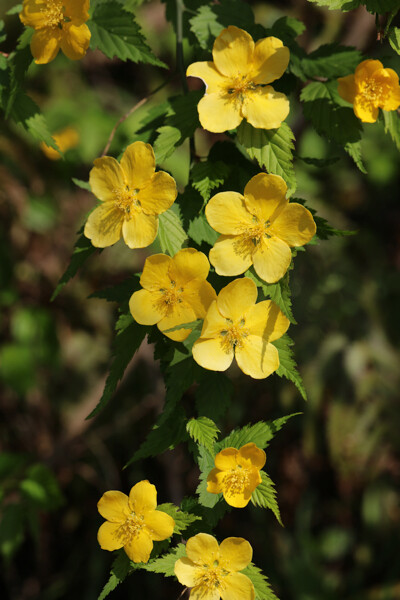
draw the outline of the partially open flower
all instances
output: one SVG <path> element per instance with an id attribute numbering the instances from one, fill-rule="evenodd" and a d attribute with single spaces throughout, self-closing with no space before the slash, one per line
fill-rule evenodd
<path id="1" fill-rule="evenodd" d="M 252 559 L 252 548 L 249 542 L 243 538 L 231 537 L 222 541 L 220 545 L 212 535 L 200 533 L 188 539 L 186 546 L 186 556 L 176 561 L 174 570 L 179 582 L 191 589 L 189 597 L 193 600 L 244 600 L 254 600 L 255 594 L 253 583 L 247 576 L 240 572 L 248 566 Z"/>
<path id="2" fill-rule="evenodd" d="M 362 122 L 369 123 L 377 122 L 380 107 L 386 111 L 395 111 L 400 105 L 400 93 L 399 78 L 396 72 L 392 69 L 388 68 L 384 68 L 382 63 L 378 60 L 373 60 L 369 59 L 360 63 L 357 67 L 355 73 L 338 79 L 338 92 L 343 99 L 353 104 L 353 109 L 355 114 Z"/>

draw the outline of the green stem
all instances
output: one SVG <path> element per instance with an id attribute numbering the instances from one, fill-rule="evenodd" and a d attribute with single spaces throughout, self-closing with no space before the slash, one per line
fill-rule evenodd
<path id="1" fill-rule="evenodd" d="M 387 35 L 391 24 L 398 11 L 398 9 L 395 9 L 389 14 L 388 19 L 385 28 L 383 36 L 385 39 Z"/>

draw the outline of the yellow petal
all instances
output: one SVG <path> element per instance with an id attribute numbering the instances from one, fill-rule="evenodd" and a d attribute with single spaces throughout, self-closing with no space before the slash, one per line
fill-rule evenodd
<path id="1" fill-rule="evenodd" d="M 158 230 L 158 221 L 157 217 L 134 211 L 129 220 L 124 220 L 122 227 L 122 234 L 125 242 L 129 248 L 143 248 L 149 246 L 156 238 Z"/>
<path id="2" fill-rule="evenodd" d="M 205 83 L 207 95 L 217 92 L 226 88 L 226 79 L 216 68 L 213 62 L 209 61 L 197 62 L 190 65 L 187 70 L 186 75 L 200 78 Z"/>
<path id="3" fill-rule="evenodd" d="M 159 541 L 165 540 L 171 536 L 173 532 L 175 526 L 175 522 L 173 518 L 169 515 L 162 511 L 155 510 L 147 513 L 144 518 L 144 522 L 146 526 L 148 532 L 152 540 Z"/>
<path id="4" fill-rule="evenodd" d="M 362 94 L 356 96 L 353 107 L 355 115 L 363 122 L 368 123 L 373 123 L 377 120 L 379 112 L 379 108 L 374 104 L 366 99 Z"/>
<path id="5" fill-rule="evenodd" d="M 364 84 L 365 80 L 371 78 L 376 71 L 383 69 L 383 64 L 378 60 L 367 59 L 367 60 L 361 62 L 357 67 L 355 73 L 355 82 L 360 85 Z"/>
<path id="6" fill-rule="evenodd" d="M 68 58 L 72 60 L 79 60 L 84 56 L 89 46 L 91 35 L 90 31 L 86 24 L 77 25 L 73 22 L 65 23 L 64 22 L 62 31 L 63 35 L 61 39 L 61 49 Z"/>
<path id="7" fill-rule="evenodd" d="M 217 303 L 215 300 L 210 306 L 208 310 L 204 319 L 201 335 L 202 338 L 212 338 L 219 337 L 222 331 L 226 329 L 228 322 L 226 318 L 222 316 L 217 307 Z"/>
<path id="8" fill-rule="evenodd" d="M 104 493 L 97 505 L 99 513 L 106 519 L 114 523 L 119 523 L 124 522 L 131 512 L 129 507 L 127 495 L 119 491 L 112 490 Z"/>
<path id="9" fill-rule="evenodd" d="M 137 198 L 141 205 L 144 212 L 151 215 L 157 215 L 163 213 L 171 207 L 177 196 L 177 190 L 176 183 L 173 177 L 165 172 L 161 171 L 154 174 L 153 178 L 139 191 Z"/>
<path id="10" fill-rule="evenodd" d="M 140 283 L 144 289 L 152 291 L 158 291 L 162 288 L 169 287 L 171 282 L 168 272 L 172 264 L 172 258 L 167 255 L 161 253 L 152 255 L 146 259 L 140 279 Z"/>
<path id="11" fill-rule="evenodd" d="M 258 303 L 249 309 L 245 316 L 245 325 L 251 334 L 263 337 L 267 341 L 273 341 L 280 338 L 287 330 L 290 324 L 289 320 L 275 303 L 270 300 L 266 300 Z"/>
<path id="12" fill-rule="evenodd" d="M 272 222 L 270 229 L 271 235 L 278 237 L 290 246 L 301 246 L 309 242 L 316 233 L 316 225 L 310 211 L 303 206 L 297 203 L 289 203 Z"/>
<path id="13" fill-rule="evenodd" d="M 153 325 L 159 322 L 164 316 L 164 312 L 162 311 L 160 303 L 161 295 L 156 292 L 151 292 L 145 289 L 143 289 L 134 293 L 131 297 L 129 302 L 129 306 L 132 316 L 139 324 L 146 325 Z"/>
<path id="14" fill-rule="evenodd" d="M 89 176 L 89 184 L 94 195 L 101 201 L 111 201 L 116 199 L 115 190 L 119 190 L 125 186 L 122 172 L 119 163 L 112 157 L 105 156 L 94 160 L 94 166 L 91 170 Z"/>
<path id="15" fill-rule="evenodd" d="M 289 114 L 290 106 L 288 99 L 284 94 L 277 92 L 269 85 L 264 87 L 258 87 L 253 90 L 247 90 L 244 96 L 241 111 L 242 116 L 255 128 L 268 129 L 277 129 Z"/>
<path id="16" fill-rule="evenodd" d="M 102 524 L 98 531 L 97 538 L 99 544 L 101 548 L 105 550 L 112 551 L 119 549 L 123 547 L 123 536 L 119 536 L 118 532 L 121 525 L 118 523 L 112 523 L 107 521 Z"/>
<path id="17" fill-rule="evenodd" d="M 196 572 L 198 568 L 189 558 L 184 557 L 177 560 L 174 567 L 174 572 L 179 582 L 183 585 L 190 588 L 194 587 L 196 585 L 197 577 Z"/>
<path id="18" fill-rule="evenodd" d="M 123 213 L 115 207 L 114 202 L 105 202 L 92 211 L 89 216 L 84 228 L 84 235 L 90 239 L 94 247 L 104 248 L 112 245 L 120 239 L 121 235 L 123 219 Z"/>
<path id="19" fill-rule="evenodd" d="M 205 254 L 192 248 L 186 248 L 177 252 L 173 258 L 172 261 L 169 272 L 171 279 L 177 282 L 182 286 L 195 279 L 206 279 L 208 275 L 210 266 L 207 258 Z"/>
<path id="20" fill-rule="evenodd" d="M 383 88 L 386 92 L 384 95 L 383 100 L 379 105 L 383 110 L 387 111 L 391 111 L 396 110 L 400 105 L 400 93 L 399 78 L 396 72 L 393 69 L 387 68 L 382 70 L 382 74 L 379 75 L 379 79 Z"/>
<path id="21" fill-rule="evenodd" d="M 219 549 L 217 540 L 211 535 L 204 533 L 200 533 L 188 539 L 186 546 L 187 557 L 196 564 L 207 565 L 212 565 L 219 555 Z"/>
<path id="22" fill-rule="evenodd" d="M 220 600 L 221 597 L 219 588 L 217 587 L 209 588 L 208 585 L 201 584 L 196 586 L 190 590 L 190 597 L 189 595 L 190 600 Z"/>
<path id="23" fill-rule="evenodd" d="M 232 487 L 224 488 L 223 495 L 226 502 L 231 506 L 235 508 L 244 508 L 249 503 L 252 494 L 252 490 L 247 489 L 236 490 Z"/>
<path id="24" fill-rule="evenodd" d="M 129 503 L 133 511 L 137 515 L 144 515 L 149 511 L 155 510 L 157 505 L 157 494 L 156 487 L 147 480 L 142 480 L 132 487 L 129 494 Z"/>
<path id="25" fill-rule="evenodd" d="M 153 548 L 153 543 L 146 529 L 142 529 L 139 534 L 132 538 L 129 543 L 124 546 L 124 549 L 126 553 L 131 560 L 136 563 L 143 562 L 148 562 L 151 552 Z"/>
<path id="26" fill-rule="evenodd" d="M 197 318 L 204 318 L 212 303 L 216 300 L 217 296 L 216 292 L 209 282 L 200 280 L 194 280 L 186 284 L 183 295 L 185 302 L 189 304 L 194 311 Z"/>
<path id="27" fill-rule="evenodd" d="M 243 117 L 241 115 L 241 102 L 227 93 L 215 93 L 205 94 L 198 104 L 199 119 L 203 128 L 211 132 L 219 133 L 234 129 L 241 123 Z"/>
<path id="28" fill-rule="evenodd" d="M 253 255 L 253 264 L 256 272 L 260 278 L 269 283 L 274 283 L 280 280 L 286 272 L 289 267 L 291 260 L 291 252 L 289 246 L 283 241 L 276 237 L 268 239 L 263 239 L 262 244 L 258 245 Z"/>
<path id="29" fill-rule="evenodd" d="M 19 15 L 21 22 L 26 26 L 32 27 L 36 29 L 42 29 L 48 25 L 48 17 L 46 13 L 46 4 L 45 0 L 24 0 L 22 10 Z"/>
<path id="30" fill-rule="evenodd" d="M 155 158 L 153 149 L 151 145 L 138 141 L 129 145 L 126 149 L 121 159 L 120 165 L 123 172 L 126 184 L 132 189 L 140 189 L 150 182 L 155 173 Z"/>
<path id="31" fill-rule="evenodd" d="M 221 591 L 221 596 L 222 600 L 255 600 L 255 595 L 254 586 L 250 579 L 245 575 L 241 573 L 231 573 L 224 578 L 224 585 Z"/>
<path id="32" fill-rule="evenodd" d="M 229 26 L 219 34 L 214 43 L 212 52 L 215 65 L 219 72 L 228 77 L 236 77 L 240 75 L 246 75 L 250 68 L 254 50 L 254 42 L 251 36 L 245 31 L 234 26 Z"/>
<path id="33" fill-rule="evenodd" d="M 240 194 L 235 192 L 221 192 L 212 197 L 208 203 L 205 210 L 206 218 L 213 229 L 220 233 L 229 235 L 242 233 L 244 228 L 252 225 L 252 216 L 247 209 L 244 201 L 244 197 Z"/>
<path id="34" fill-rule="evenodd" d="M 54 134 L 54 139 L 62 152 L 64 152 L 71 148 L 76 147 L 79 142 L 79 135 L 76 129 L 72 127 L 67 127 L 62 130 Z"/>
<path id="35" fill-rule="evenodd" d="M 244 273 L 252 264 L 252 256 L 254 249 L 254 245 L 251 239 L 245 238 L 242 236 L 235 236 L 221 235 L 215 243 L 209 254 L 210 262 L 215 268 L 218 275 L 229 276 L 235 276 Z"/>
<path id="36" fill-rule="evenodd" d="M 245 277 L 246 278 L 237 279 L 230 283 L 221 290 L 218 296 L 217 301 L 218 310 L 224 317 L 232 319 L 234 321 L 241 319 L 245 311 L 249 309 L 256 302 L 258 293 L 256 284 L 250 279 Z"/>
<path id="37" fill-rule="evenodd" d="M 253 466 L 258 469 L 262 469 L 265 464 L 266 460 L 266 455 L 264 451 L 256 446 L 256 444 L 252 443 L 248 443 L 240 448 L 237 459 L 239 464 L 243 466 Z"/>
<path id="38" fill-rule="evenodd" d="M 207 477 L 207 492 L 215 494 L 223 493 L 223 480 L 226 474 L 222 471 L 217 468 L 213 468 L 210 472 Z"/>
<path id="39" fill-rule="evenodd" d="M 239 537 L 230 537 L 223 540 L 220 545 L 220 562 L 222 567 L 230 572 L 240 571 L 247 567 L 250 562 L 251 562 L 253 553 L 252 547 L 248 541 Z"/>
<path id="40" fill-rule="evenodd" d="M 52 61 L 58 53 L 61 41 L 61 29 L 44 28 L 34 32 L 30 45 L 31 51 L 36 64 L 46 64 Z"/>
<path id="41" fill-rule="evenodd" d="M 263 379 L 267 377 L 279 368 L 279 357 L 277 349 L 271 344 L 267 342 L 261 337 L 254 335 L 249 335 L 246 339 L 242 347 L 236 347 L 235 354 L 237 362 L 241 370 L 246 374 L 256 379 Z"/>
<path id="42" fill-rule="evenodd" d="M 63 0 L 63 4 L 65 7 L 65 16 L 71 19 L 71 20 L 84 22 L 89 19 L 89 10 L 90 0 Z"/>
<path id="43" fill-rule="evenodd" d="M 252 70 L 254 74 L 252 77 L 252 81 L 257 84 L 267 84 L 281 77 L 284 73 L 289 63 L 290 55 L 289 49 L 283 45 L 282 41 L 275 37 L 271 36 L 260 40 L 256 43 L 253 58 L 253 65 Z"/>
<path id="44" fill-rule="evenodd" d="M 231 365 L 234 355 L 233 349 L 226 350 L 222 345 L 220 339 L 204 339 L 200 337 L 193 345 L 192 352 L 194 360 L 201 366 L 206 369 L 216 371 L 225 371 Z"/>
<path id="45" fill-rule="evenodd" d="M 185 328 L 174 330 L 176 331 L 168 332 L 164 331 L 185 323 L 189 323 L 196 320 L 196 315 L 193 309 L 188 305 L 184 303 L 174 305 L 171 312 L 168 316 L 164 316 L 162 320 L 157 325 L 160 331 L 169 338 L 175 341 L 183 341 L 189 336 L 192 330 Z"/>
<path id="46" fill-rule="evenodd" d="M 260 173 L 250 179 L 245 188 L 244 193 L 245 203 L 246 207 L 251 214 L 256 215 L 261 222 L 273 221 L 285 207 L 288 203 L 286 197 L 287 185 L 281 176 L 263 173 Z"/>
<path id="47" fill-rule="evenodd" d="M 338 81 L 338 92 L 341 97 L 348 102 L 353 103 L 356 95 L 358 93 L 358 89 L 355 82 L 355 78 L 354 74 L 352 74 L 347 76 L 339 78 Z"/>
<path id="48" fill-rule="evenodd" d="M 216 454 L 215 459 L 215 464 L 216 468 L 222 471 L 228 471 L 232 469 L 235 469 L 237 465 L 237 461 L 238 449 L 231 447 L 229 447 L 222 450 Z"/>

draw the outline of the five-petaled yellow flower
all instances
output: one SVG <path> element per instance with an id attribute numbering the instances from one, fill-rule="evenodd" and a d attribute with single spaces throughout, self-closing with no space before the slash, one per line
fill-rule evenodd
<path id="1" fill-rule="evenodd" d="M 92 192 L 102 202 L 89 216 L 84 229 L 85 236 L 91 240 L 94 246 L 104 248 L 117 242 L 122 235 L 125 242 L 130 248 L 141 248 L 149 246 L 157 236 L 158 228 L 158 215 L 166 211 L 176 199 L 177 193 L 175 180 L 165 172 L 155 172 L 155 157 L 152 147 L 148 144 L 139 141 L 127 146 L 119 164 L 114 158 L 106 156 L 95 160 L 89 179 Z"/>
<path id="2" fill-rule="evenodd" d="M 213 61 L 192 63 L 187 70 L 187 75 L 201 78 L 206 85 L 206 93 L 198 105 L 199 118 L 203 128 L 212 132 L 222 132 L 236 128 L 241 122 L 243 118 L 256 128 L 269 129 L 278 128 L 289 113 L 289 102 L 284 94 L 276 92 L 269 84 L 283 75 L 289 63 L 289 49 L 276 37 L 267 37 L 255 43 L 247 32 L 234 26 L 229 26 L 220 33 L 213 45 Z"/>
<path id="3" fill-rule="evenodd" d="M 380 108 L 386 111 L 391 111 L 396 110 L 400 105 L 400 93 L 399 78 L 396 72 L 392 69 L 388 68 L 384 68 L 382 63 L 378 60 L 373 60 L 369 59 L 360 63 L 357 67 L 354 74 L 338 79 L 338 91 L 341 97 L 352 104 L 355 115 L 363 122 L 368 123 L 376 122 Z"/>
<path id="4" fill-rule="evenodd" d="M 252 493 L 255 489 L 262 481 L 260 472 L 266 461 L 266 457 L 265 452 L 253 443 L 249 443 L 238 449 L 231 447 L 226 448 L 219 452 L 215 457 L 215 467 L 210 472 L 207 478 L 207 491 L 214 494 L 222 493 L 225 500 L 228 504 L 234 507 L 239 508 L 245 507 L 251 499 Z"/>
<path id="5" fill-rule="evenodd" d="M 24 0 L 20 18 L 23 24 L 35 29 L 30 45 L 32 54 L 37 64 L 47 64 L 55 58 L 60 48 L 66 56 L 72 60 L 82 59 L 88 49 L 91 35 L 90 31 L 85 23 L 89 18 L 89 0 Z"/>
<path id="6" fill-rule="evenodd" d="M 200 533 L 188 539 L 186 545 L 186 556 L 176 561 L 174 570 L 178 581 L 189 588 L 191 600 L 247 600 L 254 600 L 255 594 L 253 583 L 247 576 L 240 572 L 248 566 L 252 559 L 252 548 L 249 542 L 243 538 L 229 537 L 222 541 L 220 545 L 212 535 Z"/>
<path id="7" fill-rule="evenodd" d="M 232 276 L 243 274 L 252 264 L 260 278 L 270 283 L 276 282 L 286 273 L 291 261 L 291 252 L 290 247 L 303 245 L 310 241 L 316 231 L 316 225 L 310 212 L 299 203 L 291 203 L 286 199 L 287 185 L 280 176 L 261 173 L 252 178 L 245 187 L 244 196 L 236 192 L 221 192 L 211 198 L 206 208 L 206 217 L 211 226 L 221 234 L 208 256 L 218 275 Z"/>
<path id="8" fill-rule="evenodd" d="M 201 366 L 207 369 L 217 371 L 225 371 L 231 364 L 235 356 L 239 367 L 246 374 L 256 379 L 264 379 L 279 368 L 279 359 L 278 350 L 271 342 L 281 337 L 287 330 L 289 326 L 289 321 L 276 304 L 268 300 L 257 303 L 257 286 L 251 279 L 246 278 L 236 279 L 221 290 L 216 300 L 211 305 L 205 317 L 201 334 L 194 344 L 192 350 L 194 360 Z"/>
<path id="9" fill-rule="evenodd" d="M 58 132 L 53 134 L 53 138 L 61 152 L 65 152 L 68 150 L 77 146 L 79 142 L 79 134 L 76 129 L 72 127 L 68 127 Z M 44 154 L 51 160 L 58 160 L 62 157 L 59 152 L 50 146 L 47 145 L 43 142 L 41 142 L 40 147 Z"/>
<path id="10" fill-rule="evenodd" d="M 117 491 L 108 491 L 104 493 L 97 506 L 100 513 L 106 520 L 98 530 L 98 541 L 102 549 L 111 551 L 123 548 L 130 559 L 134 562 L 148 562 L 153 546 L 153 541 L 159 541 L 167 539 L 172 535 L 175 524 L 174 519 L 163 511 L 156 510 L 157 504 L 157 492 L 155 486 L 144 480 L 132 487 L 128 497 L 124 493 Z"/>
<path id="11" fill-rule="evenodd" d="M 146 259 L 140 281 L 143 288 L 132 295 L 129 305 L 132 316 L 139 323 L 145 325 L 156 325 L 169 338 L 176 341 L 183 341 L 190 335 L 191 329 L 184 328 L 169 332 L 164 331 L 182 324 L 189 323 L 204 317 L 210 305 L 216 298 L 216 293 L 210 283 L 206 281 L 210 266 L 207 258 L 203 253 L 191 248 L 181 249 L 173 258 L 163 254 L 155 254 Z"/>

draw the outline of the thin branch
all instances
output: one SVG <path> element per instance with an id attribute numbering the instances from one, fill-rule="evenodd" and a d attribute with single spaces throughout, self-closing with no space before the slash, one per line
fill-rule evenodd
<path id="1" fill-rule="evenodd" d="M 178 600 L 184 596 L 184 595 L 188 590 L 188 589 L 186 586 L 182 591 L 178 597 L 178 599 L 176 600 Z"/>
<path id="2" fill-rule="evenodd" d="M 184 63 L 183 44 L 183 14 L 186 9 L 183 3 L 183 0 L 176 0 L 176 66 L 180 75 L 182 87 L 185 95 L 189 92 L 186 76 L 186 72 Z M 190 163 L 194 159 L 195 155 L 194 137 L 189 137 L 190 153 Z"/>

